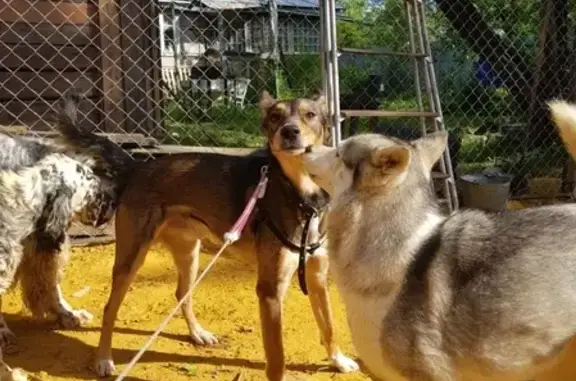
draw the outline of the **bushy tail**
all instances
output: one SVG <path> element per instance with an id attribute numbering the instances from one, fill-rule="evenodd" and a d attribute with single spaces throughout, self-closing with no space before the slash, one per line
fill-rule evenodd
<path id="1" fill-rule="evenodd" d="M 92 158 L 95 162 L 94 170 L 98 175 L 103 176 L 117 180 L 126 173 L 131 168 L 134 163 L 132 156 L 125 151 L 119 146 L 107 138 L 96 134 L 79 126 L 78 123 L 78 106 L 81 98 L 75 91 L 71 91 L 64 95 L 62 99 L 57 121 L 57 129 L 61 135 L 59 140 L 62 144 L 78 153 Z"/>
<path id="2" fill-rule="evenodd" d="M 573 159 L 576 159 L 576 106 L 563 101 L 553 101 L 548 103 L 552 118 L 558 129 L 561 137 L 569 153 Z"/>

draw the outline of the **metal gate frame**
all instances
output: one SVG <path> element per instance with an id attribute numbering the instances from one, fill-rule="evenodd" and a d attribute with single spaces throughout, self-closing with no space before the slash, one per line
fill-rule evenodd
<path id="1" fill-rule="evenodd" d="M 320 32 L 321 42 L 320 46 L 321 56 L 321 67 L 323 91 L 327 99 L 329 119 L 332 125 L 332 142 L 333 146 L 337 146 L 342 140 L 340 109 L 340 97 L 338 67 L 337 31 L 336 22 L 336 4 L 335 0 L 319 0 L 320 16 Z"/>

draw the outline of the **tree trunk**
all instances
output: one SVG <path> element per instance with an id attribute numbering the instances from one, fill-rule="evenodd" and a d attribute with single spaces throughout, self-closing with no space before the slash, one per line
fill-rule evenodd
<path id="1" fill-rule="evenodd" d="M 475 53 L 485 57 L 504 84 L 509 90 L 517 103 L 518 110 L 524 111 L 529 109 L 531 96 L 532 74 L 530 68 L 520 53 L 508 42 L 496 33 L 483 18 L 471 0 L 436 0 L 437 5 L 460 36 Z"/>
<path id="2" fill-rule="evenodd" d="M 533 89 L 531 99 L 530 137 L 529 141 L 532 147 L 549 144 L 559 138 L 549 117 L 546 102 L 555 98 L 566 99 L 570 97 L 572 90 L 570 85 L 570 50 L 568 38 L 568 0 L 546 0 L 543 5 L 543 20 L 540 33 L 540 44 L 536 64 Z"/>

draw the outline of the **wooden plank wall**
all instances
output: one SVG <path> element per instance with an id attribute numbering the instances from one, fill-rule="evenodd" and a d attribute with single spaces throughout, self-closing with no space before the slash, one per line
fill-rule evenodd
<path id="1" fill-rule="evenodd" d="M 99 87 L 100 77 L 99 46 L 93 42 L 98 33 L 97 13 L 99 7 L 90 1 L 74 1 L 0 0 L 0 125 L 25 125 L 37 130 L 49 129 L 49 117 L 61 93 L 73 87 L 78 89 L 91 101 L 83 103 L 81 112 L 87 121 L 99 126 L 100 116 L 95 106 L 99 104 Z"/>
<path id="2" fill-rule="evenodd" d="M 161 116 L 157 109 L 161 94 L 157 89 L 160 70 L 156 24 L 157 15 L 153 0 L 0 0 L 0 126 L 24 125 L 35 130 L 50 130 L 51 115 L 62 93 L 73 87 L 79 90 L 89 101 L 82 102 L 81 109 L 84 123 L 88 122 L 103 132 L 140 132 L 148 135 L 158 124 Z"/>

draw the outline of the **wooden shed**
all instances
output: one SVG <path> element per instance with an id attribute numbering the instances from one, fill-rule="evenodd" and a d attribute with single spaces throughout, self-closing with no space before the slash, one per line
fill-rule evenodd
<path id="1" fill-rule="evenodd" d="M 95 125 L 104 132 L 154 134 L 160 125 L 160 44 L 158 39 L 157 16 L 158 7 L 155 0 L 0 0 L 0 126 L 23 126 L 37 131 L 50 129 L 50 116 L 61 94 L 74 86 L 90 100 L 83 103 L 81 113 L 85 120 Z"/>

